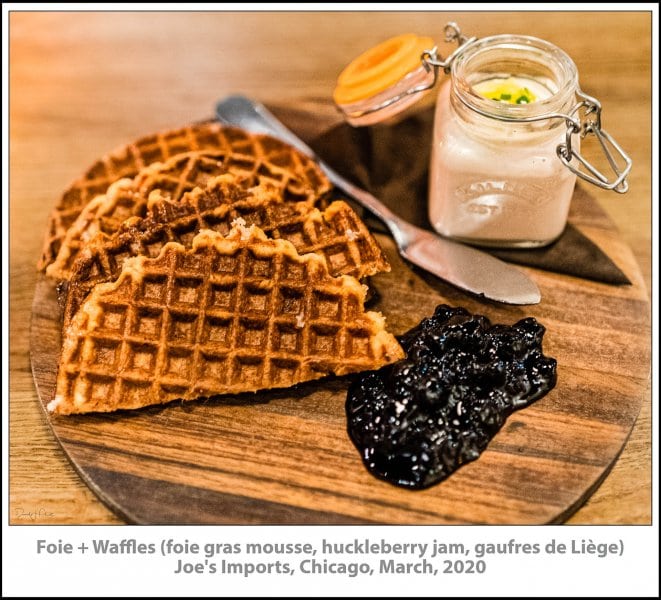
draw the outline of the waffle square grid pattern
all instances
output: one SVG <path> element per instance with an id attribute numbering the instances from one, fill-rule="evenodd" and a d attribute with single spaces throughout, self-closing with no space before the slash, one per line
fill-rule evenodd
<path id="1" fill-rule="evenodd" d="M 290 203 L 284 202 L 279 192 L 268 183 L 246 190 L 230 175 L 225 174 L 209 181 L 206 188 L 199 188 L 184 195 L 180 202 L 173 202 L 159 192 L 153 192 L 149 201 L 148 217 L 142 219 L 134 218 L 125 222 L 113 236 L 99 234 L 85 245 L 72 269 L 64 314 L 65 325 L 69 322 L 88 293 L 96 284 L 117 279 L 125 260 L 136 255 L 156 256 L 167 241 L 175 241 L 189 247 L 194 236 L 202 229 L 210 229 L 226 235 L 235 219 L 242 219 L 246 224 L 259 226 L 269 237 L 285 239 L 293 243 L 300 254 L 314 252 L 325 258 L 331 275 L 348 274 L 360 278 L 389 270 L 390 266 L 376 240 L 349 205 L 341 201 L 333 202 L 323 213 L 306 202 Z"/>
<path id="2" fill-rule="evenodd" d="M 277 190 L 280 197 L 287 202 L 304 202 L 314 205 L 316 198 L 311 187 L 302 186 L 293 172 L 275 168 L 253 156 L 235 155 L 226 150 L 213 152 L 190 152 L 172 157 L 165 162 L 152 164 L 140 170 L 133 179 L 121 179 L 112 184 L 104 194 L 95 197 L 82 210 L 64 236 L 55 259 L 46 269 L 47 275 L 55 279 L 68 280 L 75 261 L 89 239 L 99 232 L 112 235 L 125 220 L 133 216 L 146 216 L 150 192 L 158 190 L 161 197 L 177 201 L 186 193 L 200 187 L 204 188 L 209 181 L 222 174 L 229 174 L 237 184 L 233 193 L 239 199 L 242 191 L 258 184 Z"/>
<path id="3" fill-rule="evenodd" d="M 191 251 L 176 243 L 167 244 L 157 258 L 138 257 L 128 260 L 117 282 L 97 285 L 66 331 L 55 399 L 49 405 L 49 410 L 60 413 L 107 411 L 217 394 L 289 386 L 333 373 L 338 375 L 372 369 L 404 356 L 395 338 L 385 331 L 383 316 L 363 311 L 365 290 L 353 277 L 330 277 L 323 260 L 314 254 L 299 256 L 289 242 L 268 239 L 260 229 L 234 228 L 227 237 L 205 230 L 196 237 Z"/>
<path id="4" fill-rule="evenodd" d="M 143 168 L 156 163 L 162 163 L 175 156 L 194 151 L 210 151 L 221 153 L 234 171 L 250 173 L 254 176 L 268 176 L 286 183 L 287 190 L 295 196 L 306 193 L 311 189 L 317 198 L 323 198 L 331 189 L 330 183 L 313 161 L 277 139 L 264 135 L 254 135 L 237 128 L 225 127 L 216 122 L 208 122 L 146 136 L 107 155 L 93 164 L 82 177 L 73 182 L 63 194 L 50 215 L 41 258 L 38 266 L 42 271 L 55 260 L 68 230 L 72 227 L 85 206 L 97 196 L 105 193 L 110 185 L 123 178 L 134 178 Z"/>

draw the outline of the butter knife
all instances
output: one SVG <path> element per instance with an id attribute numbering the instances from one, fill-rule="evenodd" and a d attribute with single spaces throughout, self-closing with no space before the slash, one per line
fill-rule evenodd
<path id="1" fill-rule="evenodd" d="M 417 227 L 400 218 L 371 194 L 348 181 L 322 161 L 305 143 L 286 127 L 260 103 L 239 95 L 233 95 L 219 101 L 216 107 L 216 117 L 223 123 L 240 127 L 248 131 L 271 135 L 289 144 L 316 161 L 331 182 L 381 220 L 391 232 L 400 253 L 406 260 L 459 288 L 494 301 L 511 304 L 535 304 L 540 302 L 541 296 L 538 287 L 525 273 L 490 255 L 469 246 L 448 240 L 431 232 Z"/>

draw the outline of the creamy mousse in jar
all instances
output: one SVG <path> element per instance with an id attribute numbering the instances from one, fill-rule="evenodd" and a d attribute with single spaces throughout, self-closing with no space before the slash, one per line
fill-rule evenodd
<path id="1" fill-rule="evenodd" d="M 461 53 L 452 63 L 451 76 L 440 89 L 435 115 L 430 177 L 429 216 L 433 227 L 444 236 L 482 246 L 531 247 L 547 245 L 559 237 L 565 226 L 577 176 L 558 158 L 558 147 L 565 144 L 568 131 L 566 120 L 558 116 L 569 113 L 576 104 L 577 71 L 573 62 L 562 50 L 545 41 L 525 36 L 500 35 L 481 39 Z M 578 134 L 570 134 L 572 147 L 578 151 L 580 142 Z"/>

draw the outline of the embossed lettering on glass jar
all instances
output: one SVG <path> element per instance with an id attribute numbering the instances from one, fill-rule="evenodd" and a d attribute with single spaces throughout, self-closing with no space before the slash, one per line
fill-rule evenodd
<path id="1" fill-rule="evenodd" d="M 436 109 L 430 175 L 429 217 L 434 228 L 445 236 L 483 246 L 534 247 L 549 244 L 560 236 L 565 226 L 577 175 L 560 160 L 557 149 L 566 142 L 568 128 L 565 120 L 557 116 L 570 113 L 577 101 L 578 79 L 576 67 L 568 55 L 554 45 L 539 39 L 525 36 L 500 35 L 481 39 L 459 54 L 452 63 L 451 77 L 440 90 Z M 532 102 L 504 102 L 485 97 L 479 90 L 501 80 L 532 90 Z M 571 146 L 578 152 L 580 142 L 578 134 L 571 134 Z"/>

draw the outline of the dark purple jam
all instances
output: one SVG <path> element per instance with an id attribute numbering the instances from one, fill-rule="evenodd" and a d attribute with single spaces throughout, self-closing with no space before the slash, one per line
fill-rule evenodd
<path id="1" fill-rule="evenodd" d="M 420 489 L 439 483 L 464 463 L 477 459 L 511 413 L 541 398 L 556 385 L 556 360 L 542 354 L 542 338 L 546 329 L 533 318 L 524 318 L 512 326 L 494 325 L 484 316 L 470 314 L 466 309 L 440 305 L 432 316 L 401 337 L 400 342 L 408 358 L 378 370 L 364 374 L 352 383 L 348 391 L 346 406 L 349 435 L 362 456 L 364 464 L 372 474 L 398 486 Z"/>

